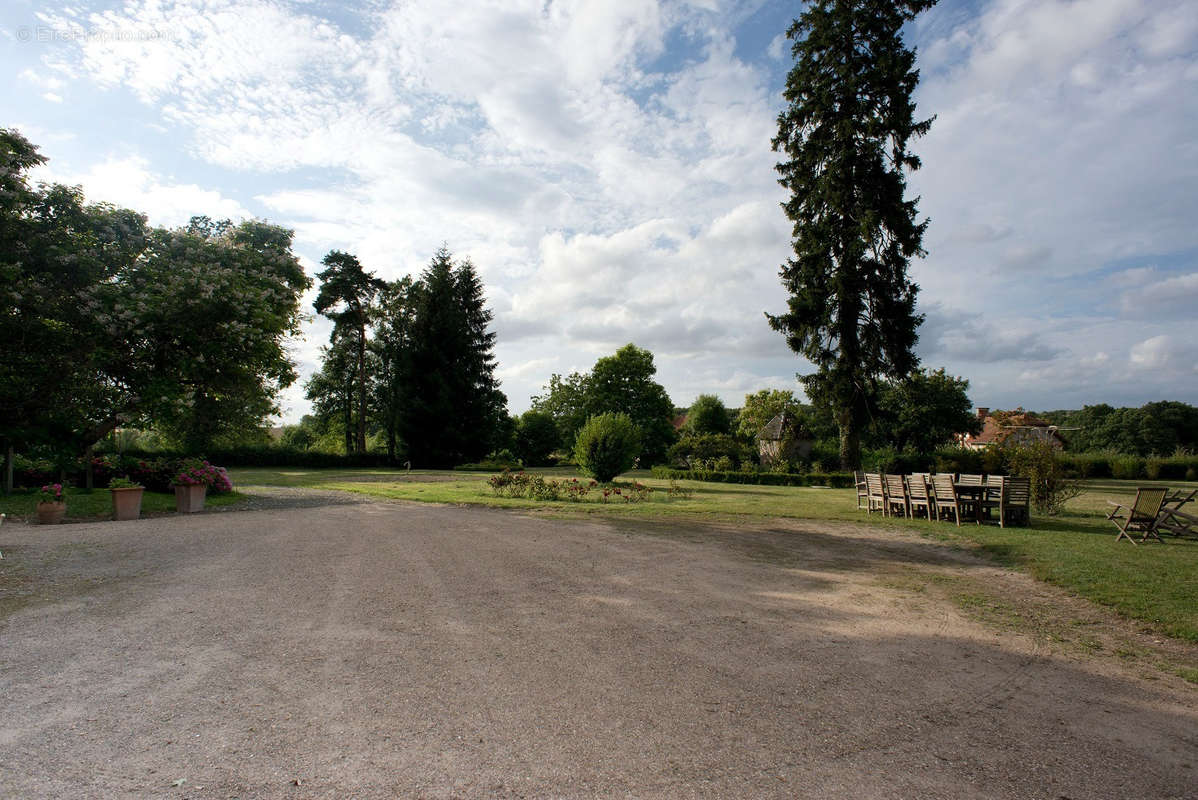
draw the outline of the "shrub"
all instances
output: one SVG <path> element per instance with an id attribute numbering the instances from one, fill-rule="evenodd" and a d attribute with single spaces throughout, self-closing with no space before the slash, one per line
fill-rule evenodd
<path id="1" fill-rule="evenodd" d="M 651 470 L 654 477 L 671 480 L 698 480 L 702 481 L 756 485 L 791 486 L 829 486 L 835 488 L 851 488 L 856 484 L 853 473 L 783 473 L 768 471 L 752 471 L 683 470 L 657 466 Z"/>
<path id="2" fill-rule="evenodd" d="M 1066 477 L 1065 466 L 1056 449 L 1049 442 L 1039 441 L 1018 445 L 1004 445 L 1001 449 L 1004 454 L 1009 474 L 1029 478 L 1031 482 L 1031 500 L 1038 512 L 1050 515 L 1059 513 L 1067 501 L 1081 493 L 1082 488 L 1078 481 Z"/>
<path id="3" fill-rule="evenodd" d="M 686 435 L 671 447 L 668 452 L 670 462 L 676 464 L 693 464 L 698 461 L 717 461 L 724 458 L 734 469 L 737 465 L 750 462 L 752 458 L 752 448 L 728 434 L 718 434 L 708 433 Z"/>
<path id="4" fill-rule="evenodd" d="M 1135 456 L 1122 456 L 1113 460 L 1111 464 L 1112 477 L 1123 480 L 1132 480 L 1140 478 L 1144 474 L 1145 460 Z"/>
<path id="5" fill-rule="evenodd" d="M 606 413 L 592 417 L 584 424 L 577 437 L 574 454 L 580 468 L 586 474 L 603 483 L 607 483 L 632 467 L 640 448 L 640 435 L 629 416 L 622 413 Z"/>

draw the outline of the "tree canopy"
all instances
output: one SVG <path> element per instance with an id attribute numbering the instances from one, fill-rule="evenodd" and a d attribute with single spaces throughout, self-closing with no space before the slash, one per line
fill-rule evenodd
<path id="1" fill-rule="evenodd" d="M 664 462 L 669 447 L 677 437 L 672 425 L 673 405 L 664 387 L 653 379 L 656 372 L 652 353 L 629 343 L 612 355 L 600 358 L 589 373 L 582 375 L 574 373 L 564 379 L 559 375 L 552 376 L 542 395 L 533 397 L 533 408 L 552 415 L 561 432 L 563 448 L 572 450 L 578 432 L 590 417 L 606 413 L 626 413 L 639 432 L 641 448 L 639 457 L 645 466 Z"/>
<path id="2" fill-rule="evenodd" d="M 835 415 L 840 433 L 840 455 L 843 468 L 859 467 L 861 434 L 870 417 L 879 377 L 903 378 L 918 365 L 914 352 L 921 316 L 915 313 L 917 287 L 906 275 L 909 259 L 923 254 L 921 243 L 928 222 L 916 222 L 917 200 L 905 199 L 906 172 L 920 167 L 919 159 L 908 150 L 908 141 L 929 131 L 931 120 L 915 121 L 912 95 L 918 81 L 914 51 L 904 47 L 901 28 L 936 0 L 813 0 L 787 31 L 795 61 L 785 86 L 786 108 L 780 113 L 773 148 L 786 156 L 776 167 L 791 197 L 782 205 L 793 224 L 792 255 L 779 272 L 789 296 L 787 313 L 767 316 L 772 327 L 784 334 L 791 349 L 810 360 L 816 371 L 801 377 L 808 397 Z"/>
<path id="3" fill-rule="evenodd" d="M 730 420 L 729 413 L 723 402 L 717 395 L 703 394 L 698 396 L 687 412 L 686 426 L 688 433 L 699 435 L 708 434 L 730 434 Z"/>
<path id="4" fill-rule="evenodd" d="M 29 186 L 27 170 L 44 160 L 29 141 L 13 130 L 0 131 L 0 233 L 5 247 L 0 255 L 0 337 L 6 344 L 0 351 L 0 438 L 24 445 L 43 443 L 63 452 L 79 452 L 120 424 L 152 420 L 189 447 L 207 446 L 222 433 L 259 423 L 274 410 L 277 392 L 296 378 L 285 347 L 287 338 L 298 333 L 300 295 L 309 283 L 291 249 L 291 232 L 256 220 L 235 225 L 199 217 L 182 229 L 149 228 L 139 213 L 105 204 L 87 204 L 78 188 L 55 185 Z"/>

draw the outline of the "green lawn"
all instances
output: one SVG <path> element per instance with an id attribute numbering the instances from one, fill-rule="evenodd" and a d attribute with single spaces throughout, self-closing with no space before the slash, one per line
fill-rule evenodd
<path id="1" fill-rule="evenodd" d="M 67 522 L 102 519 L 110 519 L 112 515 L 111 493 L 106 489 L 97 489 L 90 492 L 80 489 L 67 489 Z M 14 519 L 35 520 L 38 497 L 36 491 L 18 490 L 8 497 L 0 496 L 0 512 Z M 176 506 L 174 493 L 144 492 L 142 500 L 142 515 L 174 511 Z M 224 506 L 240 501 L 244 496 L 235 492 L 219 495 L 208 495 L 205 505 Z"/>
<path id="2" fill-rule="evenodd" d="M 495 497 L 486 484 L 487 473 L 368 470 L 238 469 L 230 471 L 236 486 L 291 486 L 346 490 L 384 498 L 542 510 L 560 514 L 598 514 L 645 518 L 680 518 L 728 521 L 758 517 L 840 520 L 904 528 L 985 552 L 999 561 L 1110 607 L 1169 636 L 1198 642 L 1198 539 L 1181 540 L 1166 536 L 1166 544 L 1151 543 L 1138 546 L 1115 541 L 1116 528 L 1104 518 L 1107 500 L 1128 501 L 1134 496 L 1137 481 L 1088 481 L 1086 493 L 1068 503 L 1066 511 L 1056 518 L 1034 516 L 1031 528 L 1008 528 L 884 519 L 857 510 L 854 490 L 758 486 L 682 481 L 678 483 L 694 492 L 690 498 L 668 498 L 660 490 L 646 503 L 600 502 L 597 497 L 583 502 L 545 502 Z M 623 475 L 623 482 L 633 478 L 663 491 L 669 482 L 653 479 L 647 471 Z M 570 469 L 540 470 L 550 477 L 567 478 L 578 475 Z M 1174 488 L 1196 489 L 1196 483 L 1173 483 Z"/>

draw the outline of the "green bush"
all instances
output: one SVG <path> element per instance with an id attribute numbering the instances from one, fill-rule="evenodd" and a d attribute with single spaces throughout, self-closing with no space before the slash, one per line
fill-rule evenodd
<path id="1" fill-rule="evenodd" d="M 1135 456 L 1122 456 L 1113 460 L 1111 464 L 1113 478 L 1123 480 L 1134 480 L 1145 476 L 1145 460 Z"/>
<path id="2" fill-rule="evenodd" d="M 751 447 L 730 435 L 707 433 L 685 435 L 669 449 L 668 456 L 671 463 L 678 464 L 693 463 L 697 461 L 724 461 L 731 464 L 730 469 L 752 460 L 753 451 Z"/>
<path id="3" fill-rule="evenodd" d="M 1000 448 L 1005 458 L 1008 474 L 1029 478 L 1031 483 L 1031 501 L 1038 512 L 1050 515 L 1058 514 L 1068 500 L 1079 495 L 1082 490 L 1081 483 L 1067 476 L 1064 461 L 1055 447 L 1045 440 L 1019 445 L 1005 445 Z"/>
<path id="4" fill-rule="evenodd" d="M 641 446 L 640 434 L 630 417 L 623 413 L 606 413 L 590 417 L 578 433 L 574 450 L 575 457 L 581 470 L 586 474 L 603 483 L 607 483 L 632 467 Z"/>

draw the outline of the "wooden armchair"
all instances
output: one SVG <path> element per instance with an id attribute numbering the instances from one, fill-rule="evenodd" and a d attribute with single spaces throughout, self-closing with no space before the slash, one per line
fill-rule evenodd
<path id="1" fill-rule="evenodd" d="M 857 498 L 857 506 L 858 510 L 864 509 L 869 510 L 868 499 L 868 489 L 864 472 L 860 471 L 854 471 L 854 475 Z"/>
<path id="2" fill-rule="evenodd" d="M 865 477 L 867 486 L 867 509 L 870 514 L 876 510 L 881 512 L 884 516 L 888 514 L 887 496 L 884 483 L 880 474 L 874 473 L 866 473 Z"/>
<path id="3" fill-rule="evenodd" d="M 902 475 L 887 474 L 883 476 L 886 491 L 888 516 L 893 516 L 897 515 L 909 517 L 911 511 L 907 493 L 907 488 Z"/>
<path id="4" fill-rule="evenodd" d="M 1161 510 L 1167 494 L 1167 489 L 1155 487 L 1140 487 L 1132 504 L 1127 510 L 1126 516 L 1123 515 L 1125 505 L 1108 501 L 1114 507 L 1106 518 L 1113 522 L 1119 530 L 1116 540 L 1126 538 L 1134 544 L 1137 544 L 1130 532 L 1138 532 L 1142 534 L 1139 542 L 1144 542 L 1150 537 L 1164 543 L 1157 531 L 1158 522 L 1161 516 Z"/>
<path id="5" fill-rule="evenodd" d="M 1015 522 L 1026 525 L 1030 523 L 1030 509 L 1031 479 L 1026 477 L 1008 477 L 1004 479 L 999 510 L 999 522 L 1001 527 L 1005 527 L 1009 523 Z"/>
<path id="6" fill-rule="evenodd" d="M 938 474 L 932 477 L 932 484 L 934 491 L 934 503 L 937 520 L 943 519 L 945 514 L 951 511 L 958 528 L 961 524 L 962 507 L 957 495 L 952 474 Z"/>
<path id="7" fill-rule="evenodd" d="M 906 477 L 908 506 L 912 517 L 920 507 L 929 520 L 933 519 L 932 502 L 929 492 L 925 474 L 914 474 Z"/>

